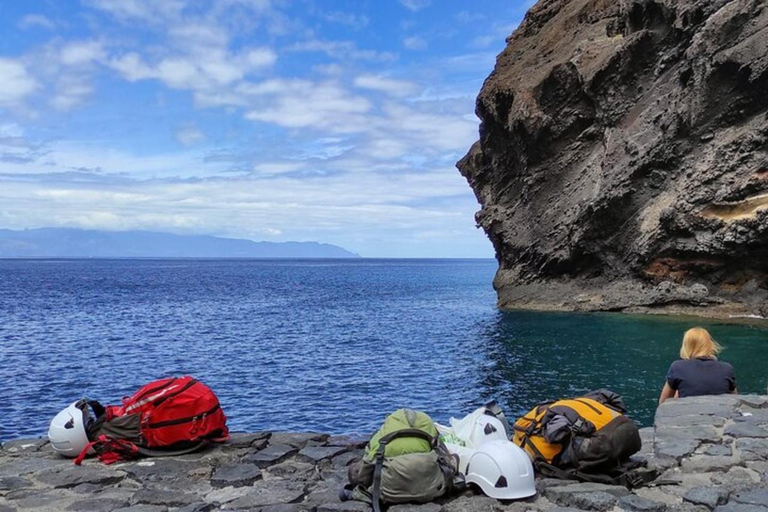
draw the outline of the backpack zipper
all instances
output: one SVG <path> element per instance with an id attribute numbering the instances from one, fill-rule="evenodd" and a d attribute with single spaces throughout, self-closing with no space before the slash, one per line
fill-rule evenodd
<path id="1" fill-rule="evenodd" d="M 185 418 L 170 420 L 154 423 L 150 423 L 146 425 L 146 428 L 158 428 L 182 424 L 196 421 L 204 418 L 209 415 L 214 413 L 220 408 L 220 404 L 216 404 L 212 409 L 201 414 Z"/>
<path id="2" fill-rule="evenodd" d="M 195 385 L 199 381 L 192 379 L 184 386 L 180 390 L 175 393 L 164 396 L 155 402 L 153 403 L 154 407 L 158 407 L 164 402 L 170 398 L 177 396 L 185 391 Z"/>

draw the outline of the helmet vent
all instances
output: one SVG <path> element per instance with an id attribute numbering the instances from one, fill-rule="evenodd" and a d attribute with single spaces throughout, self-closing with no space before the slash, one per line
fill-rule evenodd
<path id="1" fill-rule="evenodd" d="M 505 477 L 506 476 L 500 476 L 495 485 L 495 488 L 506 488 L 508 485 L 507 481 Z"/>
<path id="2" fill-rule="evenodd" d="M 74 418 L 73 418 L 69 420 L 64 426 L 65 429 L 70 429 L 74 428 Z"/>
<path id="3" fill-rule="evenodd" d="M 487 435 L 497 432 L 497 430 L 491 423 L 487 423 L 485 426 L 484 430 L 484 434 Z"/>

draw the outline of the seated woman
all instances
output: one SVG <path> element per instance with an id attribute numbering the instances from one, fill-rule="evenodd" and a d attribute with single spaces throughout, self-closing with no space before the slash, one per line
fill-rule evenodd
<path id="1" fill-rule="evenodd" d="M 670 398 L 706 395 L 714 395 L 732 393 L 737 393 L 736 382 L 732 365 L 717 360 L 717 355 L 721 352 L 722 348 L 711 336 L 707 330 L 700 327 L 689 329 L 685 334 L 680 352 L 681 359 L 673 362 L 668 371 L 667 378 L 659 399 L 659 404 Z"/>

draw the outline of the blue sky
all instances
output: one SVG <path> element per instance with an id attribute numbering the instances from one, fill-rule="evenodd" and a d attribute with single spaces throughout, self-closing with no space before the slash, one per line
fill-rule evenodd
<path id="1" fill-rule="evenodd" d="M 478 137 L 473 103 L 505 40 L 521 20 L 531 1 L 387 0 L 376 1 L 290 0 L 38 0 L 0 4 L 0 228 L 16 229 L 52 226 L 115 230 L 139 229 L 279 241 L 312 240 L 337 244 L 368 257 L 492 257 L 492 246 L 474 224 L 477 201 L 454 165 Z"/>

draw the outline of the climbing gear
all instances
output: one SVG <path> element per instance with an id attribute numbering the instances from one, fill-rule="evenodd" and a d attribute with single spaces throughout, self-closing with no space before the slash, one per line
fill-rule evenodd
<path id="1" fill-rule="evenodd" d="M 457 471 L 457 463 L 439 439 L 436 426 L 427 414 L 407 409 L 399 409 L 388 416 L 378 431 L 373 435 L 366 448 L 363 459 L 352 465 L 348 471 L 349 482 L 344 496 L 372 504 L 374 512 L 380 512 L 381 503 L 390 504 L 412 502 L 429 502 L 463 485 L 463 480 Z"/>
<path id="2" fill-rule="evenodd" d="M 460 419 L 450 418 L 450 426 L 436 424 L 440 436 L 450 453 L 459 458 L 459 472 L 465 473 L 467 464 L 477 448 L 490 440 L 508 440 L 512 430 L 503 412 L 495 402 L 490 402 Z"/>
<path id="3" fill-rule="evenodd" d="M 637 476 L 626 473 L 636 468 L 629 465 L 629 457 L 641 449 L 641 442 L 637 425 L 625 415 L 626 409 L 620 396 L 607 390 L 599 390 L 580 397 L 540 404 L 515 422 L 513 442 L 527 452 L 537 470 L 546 475 L 561 478 L 574 478 L 592 481 L 604 481 L 608 479 L 631 486 L 642 485 Z"/>
<path id="4" fill-rule="evenodd" d="M 49 427 L 48 437 L 53 449 L 60 454 L 67 457 L 77 457 L 89 444 L 87 429 L 94 419 L 90 414 L 88 400 L 84 398 L 71 404 L 56 415 L 52 420 Z"/>
<path id="5" fill-rule="evenodd" d="M 484 444 L 477 449 L 470 459 L 466 472 L 466 482 L 476 484 L 488 496 L 502 500 L 509 500 L 526 498 L 534 495 L 536 491 L 534 480 L 534 470 L 528 455 L 519 447 L 507 440 L 493 440 Z"/>
<path id="6" fill-rule="evenodd" d="M 97 416 L 87 429 L 89 443 L 75 460 L 75 464 L 80 464 L 91 448 L 96 452 L 103 463 L 108 464 L 141 456 L 173 456 L 193 452 L 212 442 L 222 442 L 229 438 L 226 420 L 218 399 L 212 390 L 202 383 L 189 376 L 168 378 L 152 382 L 139 389 L 133 396 L 123 399 L 122 405 L 104 407 L 96 402 L 89 402 Z"/>

